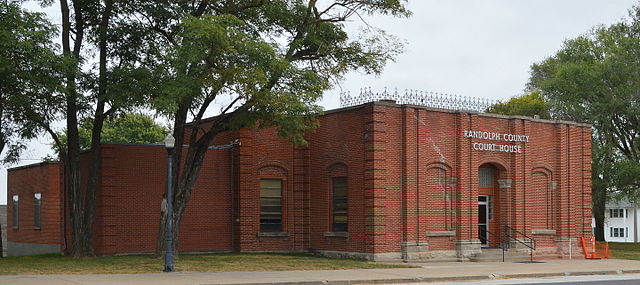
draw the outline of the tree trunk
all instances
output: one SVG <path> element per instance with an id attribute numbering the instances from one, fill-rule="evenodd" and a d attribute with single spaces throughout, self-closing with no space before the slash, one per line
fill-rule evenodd
<path id="1" fill-rule="evenodd" d="M 594 187 L 592 190 L 592 213 L 594 217 L 595 221 L 595 236 L 596 240 L 601 241 L 605 241 L 604 228 L 605 212 L 605 208 L 607 197 L 607 189 L 601 189 L 598 187 Z"/>
<path id="2" fill-rule="evenodd" d="M 82 239 L 82 246 L 86 254 L 90 256 L 94 256 L 94 250 L 92 246 L 93 226 L 95 213 L 98 177 L 100 172 L 101 160 L 101 149 L 100 147 L 103 124 L 106 117 L 105 111 L 107 82 L 107 32 L 113 4 L 111 0 L 105 0 L 105 10 L 104 10 L 99 28 L 99 76 L 98 95 L 92 128 L 91 147 L 91 162 L 87 184 L 86 193 L 86 207 L 84 221 L 86 229 L 83 234 Z"/>
<path id="3" fill-rule="evenodd" d="M 72 240 L 72 246 L 69 253 L 72 257 L 82 257 L 85 255 L 81 245 L 81 238 L 85 230 L 83 221 L 84 215 L 84 207 L 83 198 L 80 194 L 79 175 L 79 156 L 72 151 L 68 151 L 67 159 L 64 159 L 65 163 L 65 189 L 69 194 L 70 203 L 71 207 L 70 211 L 72 232 L 71 236 Z"/>
<path id="4" fill-rule="evenodd" d="M 155 258 L 160 258 L 164 256 L 166 253 L 166 227 L 167 215 L 167 211 L 162 211 L 161 209 L 161 212 L 158 232 L 156 244 L 156 249 L 154 253 Z"/>
<path id="5" fill-rule="evenodd" d="M 215 136 L 215 134 L 207 138 L 198 140 L 196 143 L 191 143 L 187 152 L 187 156 L 182 174 L 179 178 L 177 190 L 174 202 L 174 248 L 177 248 L 179 244 L 179 232 L 181 220 L 194 187 L 205 157 L 208 147 Z"/>
<path id="6" fill-rule="evenodd" d="M 174 179 L 177 183 L 174 184 L 173 211 L 173 251 L 177 254 L 177 250 L 179 243 L 179 233 L 182 215 L 186 209 L 187 204 L 196 182 L 205 156 L 209 146 L 218 133 L 222 130 L 221 127 L 230 119 L 232 115 L 227 115 L 221 120 L 217 122 L 213 122 L 213 126 L 196 140 L 194 135 L 191 139 L 182 171 L 176 165 L 181 163 L 180 152 L 177 147 L 183 143 L 185 134 L 184 122 L 186 121 L 186 111 L 183 116 L 176 116 L 176 126 L 183 126 L 174 128 L 174 135 L 176 139 L 176 149 L 174 152 Z M 167 216 L 165 213 L 161 218 L 159 233 L 157 240 L 157 246 L 155 255 L 159 257 L 166 247 L 166 228 L 165 228 Z M 196 126 L 191 126 L 193 132 Z"/>
<path id="7" fill-rule="evenodd" d="M 178 177 L 179 177 L 184 139 L 185 124 L 187 119 L 189 102 L 182 102 L 181 106 L 176 113 L 176 116 L 174 120 L 174 128 L 173 135 L 175 139 L 175 146 L 172 159 L 172 169 L 174 183 L 173 188 L 173 201 L 175 201 Z M 162 257 L 166 252 L 166 235 L 167 213 L 162 213 L 160 218 L 158 234 L 156 244 L 155 257 Z M 174 239 L 173 247 L 174 255 L 177 256 L 176 235 L 178 227 L 174 219 L 173 225 L 174 229 L 173 233 Z M 165 187 L 164 197 L 168 198 L 167 187 Z M 175 209 L 175 204 L 174 202 L 173 207 Z M 174 209 L 174 218 L 175 216 L 175 211 Z"/>
<path id="8" fill-rule="evenodd" d="M 69 195 L 71 209 L 70 210 L 72 233 L 72 248 L 66 252 L 73 257 L 83 257 L 89 255 L 84 245 L 83 238 L 86 234 L 85 213 L 85 196 L 80 190 L 80 153 L 77 112 L 78 112 L 77 102 L 79 96 L 77 92 L 76 85 L 77 71 L 79 70 L 80 54 L 84 33 L 84 22 L 82 6 L 75 3 L 73 4 L 75 25 L 74 27 L 75 35 L 73 42 L 73 49 L 71 49 L 71 14 L 67 0 L 60 0 L 62 20 L 62 37 L 63 55 L 76 61 L 66 72 L 66 108 L 65 112 L 67 124 L 67 148 L 62 158 L 64 162 L 65 186 L 65 190 Z"/>

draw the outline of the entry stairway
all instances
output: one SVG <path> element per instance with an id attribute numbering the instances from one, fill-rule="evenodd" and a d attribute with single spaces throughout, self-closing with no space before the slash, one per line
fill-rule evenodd
<path id="1" fill-rule="evenodd" d="M 480 253 L 474 255 L 468 258 L 472 261 L 483 262 L 501 261 L 522 262 L 528 261 L 533 262 L 536 249 L 535 240 L 523 233 L 509 226 L 504 225 L 500 234 L 489 231 L 484 227 L 479 225 L 478 228 L 480 240 L 485 244 L 490 244 L 489 240 L 494 240 L 501 244 L 501 248 L 482 248 Z"/>
<path id="2" fill-rule="evenodd" d="M 503 250 L 500 248 L 483 248 L 480 253 L 470 257 L 470 261 L 477 262 L 503 262 Z M 531 256 L 530 255 L 529 250 L 525 250 L 516 248 L 513 248 L 504 250 L 504 262 L 523 262 L 530 261 Z"/>

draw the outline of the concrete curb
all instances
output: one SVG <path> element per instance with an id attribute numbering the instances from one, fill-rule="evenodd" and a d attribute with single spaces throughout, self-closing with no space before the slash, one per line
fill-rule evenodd
<path id="1" fill-rule="evenodd" d="M 489 276 L 478 275 L 480 276 L 445 277 L 429 277 L 407 278 L 374 279 L 366 280 L 337 280 L 307 281 L 293 282 L 289 281 L 281 282 L 269 282 L 245 283 L 247 282 L 239 283 L 205 283 L 199 285 L 218 285 L 222 284 L 227 285 L 236 285 L 240 284 L 257 285 L 341 285 L 364 284 L 389 284 L 408 283 L 431 282 L 456 281 L 463 281 L 486 280 L 493 279 Z"/>
<path id="2" fill-rule="evenodd" d="M 292 281 L 275 282 L 237 283 L 223 283 L 226 285 L 245 284 L 256 285 L 341 285 L 364 284 L 386 284 L 409 283 L 414 283 L 427 282 L 425 283 L 442 282 L 471 281 L 476 281 L 496 279 L 508 279 L 533 278 L 572 276 L 605 275 L 616 275 L 640 273 L 640 270 L 606 270 L 604 271 L 587 271 L 565 272 L 543 273 L 532 273 L 510 274 L 501 275 L 495 274 L 451 277 L 453 276 L 441 277 L 428 277 L 406 278 L 375 279 L 365 280 L 334 280 L 302 281 L 298 282 Z M 200 285 L 217 285 L 222 283 L 204 283 Z"/>

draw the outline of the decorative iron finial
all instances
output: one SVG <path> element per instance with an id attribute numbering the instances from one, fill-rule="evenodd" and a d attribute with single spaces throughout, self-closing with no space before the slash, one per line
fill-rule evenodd
<path id="1" fill-rule="evenodd" d="M 482 112 L 498 101 L 484 98 L 477 98 L 468 96 L 464 96 L 411 89 L 405 89 L 404 93 L 399 93 L 396 87 L 391 94 L 386 86 L 382 92 L 373 92 L 371 87 L 365 87 L 360 89 L 360 96 L 351 96 L 349 92 L 344 92 L 340 94 L 340 101 L 341 107 L 346 107 L 358 105 L 374 101 L 383 100 L 392 100 L 399 104 L 410 104 L 426 106 L 436 108 L 456 110 L 466 110 L 471 111 Z"/>

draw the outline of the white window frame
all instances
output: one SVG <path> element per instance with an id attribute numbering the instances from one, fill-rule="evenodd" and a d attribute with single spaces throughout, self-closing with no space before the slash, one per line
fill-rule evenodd
<path id="1" fill-rule="evenodd" d="M 610 218 L 625 218 L 625 209 L 621 208 L 615 208 L 614 209 L 610 209 L 609 208 Z"/>

